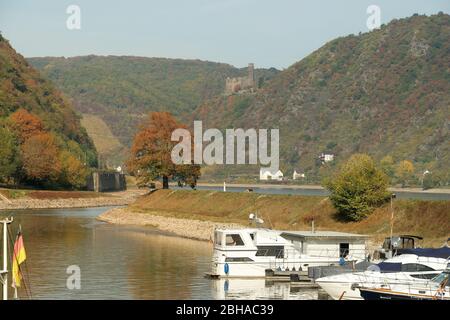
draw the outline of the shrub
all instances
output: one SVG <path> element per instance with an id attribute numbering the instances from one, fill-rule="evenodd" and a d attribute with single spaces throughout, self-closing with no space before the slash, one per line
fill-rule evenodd
<path id="1" fill-rule="evenodd" d="M 332 178 L 325 182 L 325 187 L 331 192 L 330 199 L 337 211 L 344 219 L 352 221 L 358 221 L 363 219 L 373 211 L 377 207 L 386 202 L 389 198 L 389 192 L 387 191 L 388 183 L 388 177 L 380 170 L 376 167 L 374 162 L 370 156 L 363 154 L 355 154 L 350 158 Z"/>

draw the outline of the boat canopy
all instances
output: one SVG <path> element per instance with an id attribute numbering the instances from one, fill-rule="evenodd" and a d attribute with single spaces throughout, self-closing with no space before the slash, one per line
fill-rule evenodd
<path id="1" fill-rule="evenodd" d="M 404 249 L 398 249 L 397 252 L 398 255 L 403 254 L 413 254 L 419 256 L 430 257 L 446 259 L 450 258 L 450 248 L 448 247 L 443 247 L 439 248 L 426 248 Z"/>
<path id="2" fill-rule="evenodd" d="M 391 272 L 401 272 L 402 270 L 402 263 L 383 262 L 381 262 L 376 265 L 379 269 L 379 271 L 384 273 Z"/>

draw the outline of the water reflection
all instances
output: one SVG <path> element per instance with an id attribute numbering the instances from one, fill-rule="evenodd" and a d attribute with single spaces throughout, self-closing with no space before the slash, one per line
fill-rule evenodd
<path id="1" fill-rule="evenodd" d="M 13 235 L 20 222 L 22 226 L 27 256 L 27 263 L 23 270 L 28 274 L 33 299 L 243 299 L 317 299 L 317 295 L 307 290 L 297 290 L 286 283 L 270 283 L 263 279 L 253 280 L 238 279 L 222 280 L 211 280 L 204 277 L 205 272 L 209 272 L 212 247 L 209 243 L 175 237 L 161 233 L 151 228 L 117 226 L 96 221 L 95 217 L 108 208 L 95 208 L 91 209 L 47 210 L 27 210 L 15 211 L 8 214 L 2 212 L 0 216 L 13 215 L 15 220 L 12 231 Z M 70 265 L 78 265 L 81 270 L 81 290 L 69 290 L 65 284 L 69 276 L 66 271 Z M 19 295 L 26 299 L 25 289 L 21 288 Z"/>
<path id="2" fill-rule="evenodd" d="M 300 300 L 318 300 L 318 292 L 317 290 L 294 287 L 295 285 L 288 282 L 275 282 L 262 279 L 221 279 L 212 281 L 216 292 L 215 299 L 250 299 L 252 300 L 267 299 Z"/>

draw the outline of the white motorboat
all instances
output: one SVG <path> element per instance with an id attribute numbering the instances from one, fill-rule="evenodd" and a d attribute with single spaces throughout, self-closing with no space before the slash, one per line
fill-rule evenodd
<path id="1" fill-rule="evenodd" d="M 450 289 L 449 284 L 450 270 L 447 269 L 431 280 L 426 282 L 403 284 L 396 284 L 385 287 L 368 288 L 364 287 L 360 288 L 361 296 L 366 300 L 445 300 L 450 301 Z"/>
<path id="2" fill-rule="evenodd" d="M 212 270 L 210 275 L 216 277 L 266 277 L 266 269 L 284 271 L 307 271 L 308 267 L 315 266 L 321 266 L 338 265 L 344 261 L 362 261 L 367 257 L 366 244 L 367 236 L 362 235 L 329 231 L 280 231 L 261 228 L 244 228 L 242 229 L 217 229 L 214 233 L 214 251 L 212 261 Z"/>
<path id="3" fill-rule="evenodd" d="M 411 249 L 409 254 L 403 254 L 392 258 L 371 267 L 365 272 L 346 273 L 320 278 L 315 281 L 334 299 L 361 300 L 362 298 L 358 287 L 372 288 L 377 287 L 387 287 L 394 284 L 401 284 L 422 283 L 428 281 L 446 269 L 450 252 L 450 248 L 441 248 L 437 249 Z"/>

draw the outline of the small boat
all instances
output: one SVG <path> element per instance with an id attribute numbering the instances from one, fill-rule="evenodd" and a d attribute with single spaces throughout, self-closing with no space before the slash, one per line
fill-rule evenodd
<path id="1" fill-rule="evenodd" d="M 358 288 L 363 287 L 367 288 L 378 287 L 382 288 L 394 284 L 405 284 L 428 281 L 436 276 L 447 268 L 448 258 L 450 255 L 450 248 L 444 247 L 435 249 L 411 249 L 408 254 L 402 254 L 386 260 L 378 264 L 369 267 L 366 271 L 362 272 L 346 273 L 334 275 L 317 279 L 316 282 L 335 300 L 343 299 L 346 300 L 361 300 L 362 297 Z"/>
<path id="2" fill-rule="evenodd" d="M 450 269 L 447 269 L 431 280 L 426 282 L 418 283 L 402 284 L 392 285 L 386 288 L 379 287 L 371 288 L 367 288 L 363 287 L 359 289 L 364 300 L 446 300 L 450 300 L 450 290 L 449 283 Z"/>
<path id="3" fill-rule="evenodd" d="M 261 228 L 243 228 L 241 229 L 216 229 L 214 233 L 214 250 L 212 260 L 212 269 L 209 276 L 214 277 L 266 277 L 266 271 L 291 272 L 307 271 L 309 267 L 318 266 L 338 265 L 344 261 L 353 261 L 358 262 L 367 258 L 366 241 L 368 236 L 362 235 L 329 231 L 284 231 Z M 251 219 L 262 220 L 251 214 Z"/>
<path id="4" fill-rule="evenodd" d="M 384 260 L 389 259 L 395 256 L 406 252 L 403 251 L 406 250 L 415 249 L 419 247 L 418 245 L 424 238 L 419 236 L 413 235 L 395 235 L 397 236 L 386 237 L 380 249 L 375 250 L 370 259 L 375 262 L 380 262 Z"/>

